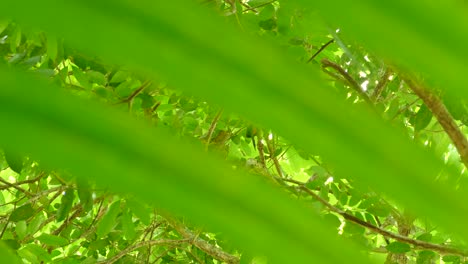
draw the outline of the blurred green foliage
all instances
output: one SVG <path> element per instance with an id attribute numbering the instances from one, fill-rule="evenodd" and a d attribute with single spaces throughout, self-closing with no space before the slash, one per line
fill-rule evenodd
<path id="1" fill-rule="evenodd" d="M 0 80 L 0 144 L 4 150 L 0 159 L 0 239 L 26 263 L 397 263 L 465 263 L 466 216 L 466 169 L 460 160 L 465 156 L 457 150 L 431 105 L 425 104 L 404 80 L 410 76 L 427 85 L 450 114 L 450 118 L 466 140 L 468 117 L 467 90 L 457 88 L 467 82 L 464 77 L 467 39 L 466 7 L 458 3 L 414 1 L 389 3 L 340 1 L 314 3 L 307 1 L 184 1 L 180 2 L 126 1 L 6 1 L 0 12 Z"/>

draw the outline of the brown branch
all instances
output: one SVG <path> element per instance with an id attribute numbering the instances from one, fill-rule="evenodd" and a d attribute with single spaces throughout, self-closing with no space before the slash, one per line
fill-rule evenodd
<path id="1" fill-rule="evenodd" d="M 279 177 L 284 179 L 284 175 L 280 166 L 278 158 L 274 155 L 275 149 L 273 145 L 273 139 L 270 140 L 268 137 L 266 141 L 267 143 L 267 145 L 269 152 L 270 159 L 273 161 L 274 165 Z"/>
<path id="2" fill-rule="evenodd" d="M 218 112 L 215 116 L 211 124 L 206 137 L 207 138 L 206 145 L 206 149 L 208 149 L 208 147 L 211 141 L 213 134 L 218 122 L 223 111 L 222 109 L 218 111 Z"/>
<path id="3" fill-rule="evenodd" d="M 324 72 L 329 75 L 332 79 L 326 79 L 328 80 L 335 81 L 339 81 L 346 84 L 347 82 L 347 80 L 341 76 L 341 75 L 334 72 L 329 71 L 324 69 Z"/>
<path id="4" fill-rule="evenodd" d="M 264 150 L 263 137 L 260 135 L 258 135 L 257 138 L 257 147 L 259 154 L 260 162 L 263 168 L 267 168 L 265 158 Z"/>
<path id="5" fill-rule="evenodd" d="M 10 218 L 8 216 L 6 219 L 6 222 L 0 234 L 0 239 L 2 239 L 4 234 L 5 234 L 5 232 L 10 222 Z"/>
<path id="6" fill-rule="evenodd" d="M 132 104 L 131 103 L 134 99 L 137 96 L 147 87 L 151 85 L 152 82 L 149 80 L 147 80 L 138 88 L 130 94 L 127 98 L 123 99 L 115 104 L 119 104 L 126 103 Z"/>
<path id="7" fill-rule="evenodd" d="M 43 175 L 44 177 L 45 173 L 40 173 L 37 177 L 32 179 L 21 181 L 14 183 L 14 185 L 18 186 L 20 185 L 32 183 L 36 182 L 43 178 Z M 0 186 L 0 190 L 8 189 L 12 187 L 13 186 Z"/>
<path id="8" fill-rule="evenodd" d="M 351 88 L 355 90 L 358 94 L 360 98 L 367 102 L 369 105 L 373 105 L 373 104 L 368 95 L 364 92 L 359 84 L 339 65 L 327 59 L 322 59 L 321 64 L 322 62 L 322 67 L 325 69 L 329 67 L 334 69 L 335 70 L 346 79 Z"/>
<path id="9" fill-rule="evenodd" d="M 309 63 L 316 57 L 327 47 L 335 41 L 336 40 L 332 39 L 330 40 L 323 45 L 321 47 L 318 51 L 313 54 L 311 58 L 306 62 Z"/>
<path id="10" fill-rule="evenodd" d="M 283 181 L 293 183 L 299 186 L 297 188 L 305 192 L 321 203 L 327 208 L 331 211 L 340 215 L 345 219 L 349 221 L 359 225 L 371 231 L 379 234 L 385 237 L 394 239 L 394 240 L 405 243 L 410 244 L 416 249 L 427 250 L 431 250 L 437 252 L 442 255 L 449 255 L 468 256 L 468 252 L 464 250 L 437 244 L 435 244 L 419 240 L 413 239 L 397 234 L 391 232 L 366 222 L 354 216 L 349 214 L 338 208 L 332 205 L 327 201 L 322 198 L 304 185 L 302 182 L 290 179 L 282 179 Z"/>
<path id="11" fill-rule="evenodd" d="M 210 244 L 204 240 L 200 238 L 190 230 L 182 224 L 176 220 L 172 218 L 166 217 L 170 223 L 176 230 L 180 234 L 196 247 L 205 252 L 211 256 L 226 263 L 231 264 L 236 264 L 240 263 L 240 259 L 237 257 L 225 252 L 219 248 L 215 246 Z"/>
<path id="12" fill-rule="evenodd" d="M 38 176 L 32 179 L 20 181 L 15 183 L 15 184 L 20 185 L 24 184 L 33 183 L 38 181 L 44 177 L 45 175 L 44 171 L 43 173 L 42 171 Z"/>
<path id="13" fill-rule="evenodd" d="M 459 127 L 450 113 L 445 106 L 440 98 L 430 90 L 417 83 L 410 78 L 404 77 L 404 81 L 417 96 L 422 99 L 424 103 L 430 110 L 436 118 L 447 134 L 450 138 L 452 142 L 455 146 L 460 156 L 462 162 L 468 170 L 468 141 L 466 137 Z"/>
<path id="14" fill-rule="evenodd" d="M 9 187 L 2 186 L 3 189 L 13 188 L 25 194 L 30 197 L 35 196 L 32 193 L 18 186 L 20 184 L 16 183 L 11 183 L 7 181 L 2 178 L 0 178 L 0 182 L 4 183 L 4 184 Z"/>
<path id="15" fill-rule="evenodd" d="M 161 102 L 159 102 L 155 104 L 151 109 L 151 113 L 153 113 L 158 109 L 161 104 Z"/>
<path id="16" fill-rule="evenodd" d="M 244 7 L 247 9 L 251 8 L 251 6 L 250 6 L 242 1 L 242 0 L 237 1 Z M 256 12 L 258 11 L 254 10 L 252 11 Z"/>

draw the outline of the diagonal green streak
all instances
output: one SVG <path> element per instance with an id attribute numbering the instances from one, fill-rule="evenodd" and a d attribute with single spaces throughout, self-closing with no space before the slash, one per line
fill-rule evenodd
<path id="1" fill-rule="evenodd" d="M 356 182 L 385 192 L 404 204 L 433 219 L 464 236 L 468 236 L 468 231 L 465 226 L 468 209 L 461 196 L 440 184 L 436 185 L 432 180 L 442 167 L 441 162 L 412 144 L 398 131 L 383 123 L 376 115 L 365 109 L 356 109 L 342 102 L 330 93 L 314 69 L 299 65 L 281 54 L 275 47 L 241 33 L 190 1 L 89 1 L 64 1 L 45 0 L 40 2 L 30 1 L 7 0 L 2 13 L 13 17 L 22 23 L 39 27 L 64 37 L 76 46 L 115 62 L 124 63 L 144 71 L 167 78 L 174 86 L 222 105 L 228 110 L 239 113 L 275 130 L 304 148 L 321 154 L 334 165 L 338 176 L 355 178 Z M 201 181 L 210 174 L 207 170 L 207 175 L 199 175 Z M 415 59 L 420 65 L 425 62 Z"/>
<path id="2" fill-rule="evenodd" d="M 201 148 L 171 137 L 165 130 L 156 129 L 132 119 L 128 115 L 69 96 L 51 88 L 42 80 L 0 68 L 0 122 L 7 125 L 0 131 L 1 145 L 38 156 L 41 162 L 52 167 L 61 167 L 80 177 L 90 177 L 100 185 L 125 193 L 131 193 L 154 205 L 188 217 L 200 224 L 223 232 L 241 248 L 268 255 L 272 263 L 343 263 L 350 259 L 360 263 L 369 263 L 359 254 L 357 249 L 338 239 L 336 233 L 321 220 L 310 208 L 290 199 L 285 193 L 270 186 L 260 179 L 232 170 L 221 161 L 203 152 Z"/>

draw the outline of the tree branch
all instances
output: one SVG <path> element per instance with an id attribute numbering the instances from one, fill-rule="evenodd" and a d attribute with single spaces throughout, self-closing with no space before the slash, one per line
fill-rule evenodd
<path id="1" fill-rule="evenodd" d="M 207 138 L 206 143 L 206 149 L 208 149 L 210 143 L 215 129 L 223 111 L 222 109 L 218 111 L 218 112 L 215 116 L 211 124 L 206 137 Z"/>
<path id="2" fill-rule="evenodd" d="M 0 182 L 4 183 L 7 187 L 4 186 L 0 186 L 1 189 L 5 189 L 12 188 L 16 189 L 21 192 L 25 194 L 30 197 L 35 196 L 32 193 L 18 186 L 21 184 L 17 183 L 11 183 L 7 181 L 2 178 L 0 178 Z"/>
<path id="3" fill-rule="evenodd" d="M 296 184 L 298 189 L 305 192 L 321 203 L 327 208 L 331 211 L 340 215 L 345 219 L 349 221 L 359 225 L 371 231 L 379 234 L 385 237 L 394 239 L 394 240 L 412 245 L 415 249 L 430 250 L 437 252 L 442 255 L 449 255 L 468 256 L 468 252 L 464 250 L 437 244 L 435 244 L 419 240 L 413 239 L 397 234 L 391 232 L 366 222 L 354 216 L 349 214 L 338 208 L 332 205 L 308 188 L 302 182 L 290 179 L 279 179 L 284 181 Z"/>
<path id="4" fill-rule="evenodd" d="M 312 57 L 306 62 L 309 63 L 323 51 L 324 49 L 335 41 L 336 40 L 332 39 L 330 40 L 320 47 L 320 49 L 312 55 Z"/>
<path id="5" fill-rule="evenodd" d="M 465 135 L 460 129 L 452 116 L 443 103 L 441 99 L 430 90 L 417 83 L 411 79 L 403 76 L 404 81 L 409 87 L 418 97 L 422 99 L 424 103 L 430 110 L 436 118 L 447 134 L 450 138 L 452 142 L 455 146 L 460 156 L 462 162 L 468 170 L 468 141 Z"/>
<path id="6" fill-rule="evenodd" d="M 329 67 L 334 69 L 335 70 L 346 79 L 352 89 L 353 89 L 358 93 L 359 97 L 365 101 L 370 105 L 374 105 L 373 104 L 368 95 L 364 92 L 359 84 L 339 65 L 327 59 L 322 59 L 322 61 L 321 61 L 323 69 L 329 68 Z"/>
<path id="7" fill-rule="evenodd" d="M 166 217 L 170 223 L 176 230 L 180 234 L 196 247 L 205 252 L 211 256 L 228 264 L 239 264 L 241 260 L 237 257 L 225 252 L 219 248 L 212 245 L 200 238 L 190 230 L 176 220 L 172 218 Z"/>
<path id="8" fill-rule="evenodd" d="M 147 80 L 138 88 L 130 94 L 127 98 L 123 99 L 115 104 L 119 104 L 126 103 L 132 104 L 131 103 L 134 99 L 137 96 L 147 87 L 151 85 L 152 82 L 149 80 Z"/>

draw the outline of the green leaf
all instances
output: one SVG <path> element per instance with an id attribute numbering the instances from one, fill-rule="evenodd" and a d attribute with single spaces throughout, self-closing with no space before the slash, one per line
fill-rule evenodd
<path id="1" fill-rule="evenodd" d="M 249 6 L 254 7 L 255 7 L 259 6 L 264 5 L 271 2 L 273 0 L 251 0 L 247 2 Z"/>
<path id="2" fill-rule="evenodd" d="M 121 97 L 126 97 L 130 95 L 134 89 L 138 88 L 141 84 L 138 80 L 132 79 L 128 79 L 118 85 L 115 89 L 115 92 Z"/>
<path id="3" fill-rule="evenodd" d="M 82 204 L 84 211 L 84 212 L 88 212 L 92 209 L 93 205 L 93 201 L 91 189 L 89 185 L 87 180 L 82 178 L 77 178 L 76 183 L 77 181 L 77 191 L 81 206 Z"/>
<path id="4" fill-rule="evenodd" d="M 109 245 L 109 241 L 106 239 L 101 239 L 94 241 L 89 244 L 88 249 L 92 251 L 105 249 L 105 247 Z"/>
<path id="5" fill-rule="evenodd" d="M 82 264 L 96 264 L 97 262 L 97 260 L 93 257 L 89 257 L 87 258 L 81 262 L 79 263 Z"/>
<path id="6" fill-rule="evenodd" d="M 346 234 L 355 235 L 360 235 L 364 234 L 365 230 L 366 229 L 361 226 L 351 222 L 347 222 L 344 228 L 344 231 L 342 231 Z"/>
<path id="7" fill-rule="evenodd" d="M 419 235 L 417 238 L 417 240 L 425 241 L 426 242 L 430 242 L 432 239 L 432 234 L 430 233 L 426 233 Z"/>
<path id="8" fill-rule="evenodd" d="M 126 71 L 117 71 L 112 77 L 110 81 L 110 83 L 120 83 L 125 81 L 130 76 L 128 72 Z"/>
<path id="9" fill-rule="evenodd" d="M 33 263 L 38 263 L 38 264 L 42 262 L 50 263 L 51 262 L 51 258 L 48 252 L 44 249 L 38 245 L 34 244 L 27 244 L 22 248 L 18 250 L 18 254 L 22 257 L 29 261 Z"/>
<path id="10" fill-rule="evenodd" d="M 434 259 L 435 259 L 436 255 L 436 253 L 432 251 L 421 251 L 420 253 L 419 251 L 416 262 L 418 264 L 432 264 Z"/>
<path id="11" fill-rule="evenodd" d="M 19 240 L 23 240 L 24 238 L 27 234 L 27 226 L 26 221 L 23 220 L 16 223 L 16 225 L 15 230 Z"/>
<path id="12" fill-rule="evenodd" d="M 432 119 L 432 113 L 429 109 L 425 104 L 423 104 L 418 111 L 411 122 L 415 129 L 415 131 L 420 131 L 426 128 L 429 124 Z"/>
<path id="13" fill-rule="evenodd" d="M 272 18 L 264 20 L 260 21 L 259 21 L 258 25 L 263 29 L 269 31 L 269 30 L 273 30 L 277 26 L 276 19 Z"/>
<path id="14" fill-rule="evenodd" d="M 80 69 L 77 68 L 73 69 L 73 75 L 81 86 L 86 89 L 90 89 L 92 88 L 92 84 L 90 83 L 89 76 L 88 76 Z"/>
<path id="15" fill-rule="evenodd" d="M 137 201 L 134 199 L 127 199 L 126 202 L 127 207 L 129 208 L 131 212 L 137 216 L 141 221 L 143 224 L 147 225 L 151 222 L 150 215 L 151 213 L 149 208 L 145 207 L 141 202 Z"/>
<path id="16" fill-rule="evenodd" d="M 20 207 L 17 207 L 10 215 L 10 216 L 9 220 L 13 222 L 18 222 L 20 221 L 29 219 L 30 217 L 34 215 L 35 210 L 33 208 L 31 204 L 27 204 Z"/>
<path id="17" fill-rule="evenodd" d="M 117 216 L 120 212 L 120 200 L 115 202 L 109 207 L 109 208 L 107 212 L 99 223 L 97 227 L 96 233 L 98 237 L 98 238 L 102 238 L 106 236 L 108 233 L 112 231 L 116 224 L 115 220 Z"/>
<path id="18" fill-rule="evenodd" d="M 11 248 L 10 248 L 6 245 L 4 243 L 0 242 L 0 252 L 1 260 L 3 263 L 14 264 L 18 264 L 23 263 L 23 262 L 19 260 L 17 256 L 12 252 Z"/>
<path id="19" fill-rule="evenodd" d="M 368 212 L 376 216 L 382 217 L 386 217 L 391 213 L 391 209 L 386 205 L 382 203 L 377 203 L 367 208 Z"/>
<path id="20" fill-rule="evenodd" d="M 23 259 L 28 261 L 29 263 L 38 264 L 40 263 L 40 260 L 39 260 L 37 255 L 27 248 L 22 248 L 16 253 Z M 34 244 L 30 244 L 27 246 L 35 246 Z M 37 251 L 37 248 L 36 249 Z"/>
<path id="21" fill-rule="evenodd" d="M 154 97 L 146 93 L 143 93 L 139 95 L 138 98 L 140 98 L 142 101 L 141 107 L 144 108 L 148 108 L 152 107 L 155 103 L 155 101 Z M 186 110 L 188 110 L 187 108 Z M 193 108 L 192 110 L 194 110 Z"/>
<path id="22" fill-rule="evenodd" d="M 11 239 L 3 239 L 5 240 L 0 240 L 2 244 L 9 248 L 10 249 L 15 251 L 21 247 L 21 245 L 17 240 Z M 1 248 L 1 244 L 0 246 Z"/>
<path id="23" fill-rule="evenodd" d="M 273 18 L 275 14 L 275 9 L 273 5 L 269 4 L 262 8 L 261 12 L 259 14 L 259 19 L 261 20 L 265 20 Z"/>
<path id="24" fill-rule="evenodd" d="M 40 236 L 36 238 L 38 241 L 42 243 L 50 246 L 61 247 L 66 245 L 70 242 L 66 239 L 62 237 L 54 235 L 46 234 L 41 234 Z"/>
<path id="25" fill-rule="evenodd" d="M 23 157 L 17 153 L 18 152 L 8 150 L 4 150 L 4 155 L 7 162 L 10 168 L 11 169 L 17 173 L 20 174 L 23 167 Z"/>
<path id="26" fill-rule="evenodd" d="M 86 74 L 88 77 L 90 82 L 95 83 L 99 85 L 105 86 L 107 83 L 107 77 L 103 74 L 100 72 L 92 70 L 90 70 L 86 72 Z"/>
<path id="27" fill-rule="evenodd" d="M 411 249 L 410 245 L 405 243 L 399 242 L 393 242 L 386 246 L 386 249 L 390 252 L 400 254 L 405 253 L 410 251 Z"/>
<path id="28" fill-rule="evenodd" d="M 3 32 L 8 26 L 10 22 L 6 20 L 0 20 L 0 34 L 3 33 Z"/>
<path id="29" fill-rule="evenodd" d="M 69 213 L 72 208 L 74 199 L 74 189 L 70 188 L 69 187 L 61 197 L 61 203 L 56 215 L 56 221 L 59 222 L 65 220 L 68 216 Z"/>
<path id="30" fill-rule="evenodd" d="M 27 227 L 27 233 L 31 235 L 37 232 L 42 223 L 46 220 L 44 213 L 40 212 L 39 211 L 29 223 Z"/>
<path id="31" fill-rule="evenodd" d="M 136 235 L 135 226 L 132 220 L 132 214 L 128 211 L 130 210 L 125 210 L 121 217 L 122 228 L 124 235 L 127 240 L 132 240 L 134 239 Z"/>
<path id="32" fill-rule="evenodd" d="M 0 204 L 5 204 L 5 198 L 2 191 L 1 193 L 0 191 Z M 0 213 L 1 213 L 3 214 L 6 209 L 5 207 L 1 208 L 3 207 L 0 207 Z"/>
<path id="33" fill-rule="evenodd" d="M 458 263 L 456 264 L 460 263 L 460 257 L 458 256 L 451 255 L 447 255 L 442 258 L 444 262 L 449 263 Z"/>
<path id="34" fill-rule="evenodd" d="M 22 39 L 21 33 L 21 29 L 19 26 L 15 26 L 14 30 L 13 31 L 10 36 L 10 49 L 12 53 L 16 53 L 17 52 L 17 48 L 20 44 Z"/>

